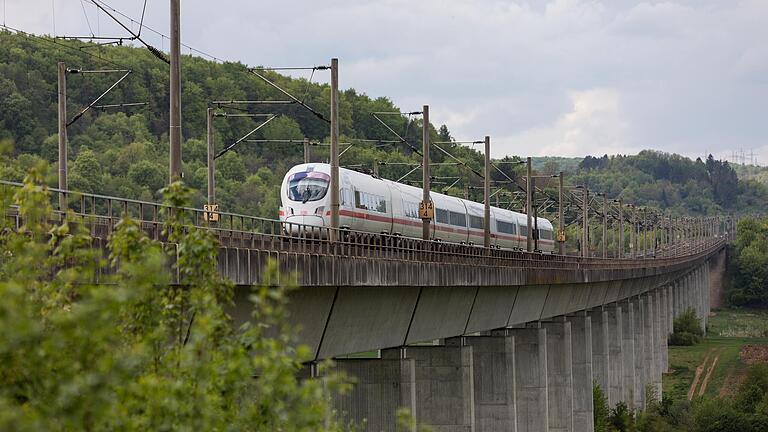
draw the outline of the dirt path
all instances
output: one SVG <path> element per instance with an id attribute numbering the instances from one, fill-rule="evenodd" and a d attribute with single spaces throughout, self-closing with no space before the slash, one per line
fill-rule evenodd
<path id="1" fill-rule="evenodd" d="M 720 353 L 719 349 L 715 354 L 713 361 L 709 368 L 705 377 L 702 383 L 698 393 L 699 396 L 703 396 L 704 394 L 710 378 L 716 366 L 719 359 Z"/>
<path id="2" fill-rule="evenodd" d="M 707 353 L 703 361 L 696 369 L 694 378 L 690 388 L 687 394 L 687 399 L 690 401 L 693 397 L 699 381 L 703 372 L 704 372 L 707 363 L 714 349 L 710 349 Z"/>

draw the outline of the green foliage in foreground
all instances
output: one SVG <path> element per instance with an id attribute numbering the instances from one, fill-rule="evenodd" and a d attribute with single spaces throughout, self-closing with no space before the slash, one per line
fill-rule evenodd
<path id="1" fill-rule="evenodd" d="M 235 330 L 224 308 L 232 302 L 233 287 L 216 274 L 215 241 L 207 231 L 186 227 L 181 214 L 171 214 L 164 233 L 173 249 L 146 238 L 136 221 L 123 219 L 109 240 L 109 260 L 91 248 L 89 235 L 72 219 L 53 225 L 48 223 L 49 199 L 38 170 L 33 170 L 22 188 L 12 197 L 24 224 L 19 231 L 4 229 L 0 236 L 0 430 L 26 431 L 89 430 L 311 431 L 340 429 L 332 414 L 329 392 L 347 387 L 334 373 L 317 380 L 297 380 L 302 361 L 307 359 L 307 348 L 293 348 L 292 331 L 285 321 L 286 286 L 259 286 L 252 289 L 253 323 Z M 176 183 L 163 190 L 167 203 L 180 204 L 189 200 L 189 190 Z M 171 285 L 168 280 L 169 252 L 177 257 L 172 266 L 179 276 L 179 284 Z M 113 276 L 100 275 L 99 285 L 94 283 L 98 268 L 112 268 Z M 267 281 L 278 271 L 272 263 L 264 270 Z"/>
<path id="2" fill-rule="evenodd" d="M 689 346 L 699 343 L 704 334 L 700 320 L 693 309 L 689 308 L 673 320 L 673 333 L 669 339 L 669 344 L 675 346 Z"/>
<path id="3" fill-rule="evenodd" d="M 727 294 L 728 302 L 733 306 L 747 306 L 765 308 L 768 304 L 768 217 L 758 218 L 748 217 L 739 221 L 737 228 L 737 234 L 732 251 L 732 282 Z"/>

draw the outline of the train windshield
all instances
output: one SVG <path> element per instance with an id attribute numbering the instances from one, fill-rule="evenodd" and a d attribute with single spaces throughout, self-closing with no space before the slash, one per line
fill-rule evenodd
<path id="1" fill-rule="evenodd" d="M 313 171 L 295 173 L 289 176 L 287 187 L 288 198 L 293 201 L 299 201 L 305 203 L 309 201 L 314 201 L 322 199 L 326 194 L 330 181 L 329 175 L 321 172 Z"/>

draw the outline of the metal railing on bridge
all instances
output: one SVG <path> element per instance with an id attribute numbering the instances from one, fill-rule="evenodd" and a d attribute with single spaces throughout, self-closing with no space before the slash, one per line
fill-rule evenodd
<path id="1" fill-rule="evenodd" d="M 655 251 L 652 256 L 634 258 L 590 258 L 506 249 L 485 248 L 480 245 L 451 243 L 433 240 L 425 240 L 384 233 L 379 234 L 340 228 L 333 236 L 332 228 L 304 225 L 248 215 L 186 207 L 172 209 L 183 212 L 188 225 L 209 230 L 215 235 L 222 246 L 281 252 L 319 254 L 341 256 L 407 260 L 412 261 L 455 263 L 475 263 L 479 265 L 499 265 L 530 268 L 565 269 L 617 269 L 674 265 L 710 251 L 726 241 L 720 236 L 679 242 Z M 126 216 L 139 221 L 144 232 L 153 240 L 166 241 L 163 232 L 171 207 L 166 204 L 97 194 L 48 188 L 53 213 L 51 222 L 62 222 L 68 212 L 89 229 L 92 237 L 107 239 L 121 219 Z M 0 180 L 3 196 L 8 196 L 24 184 Z M 20 217 L 11 205 L 8 214 L 17 228 L 21 226 Z M 66 212 L 59 207 L 59 194 L 65 194 L 67 205 Z"/>

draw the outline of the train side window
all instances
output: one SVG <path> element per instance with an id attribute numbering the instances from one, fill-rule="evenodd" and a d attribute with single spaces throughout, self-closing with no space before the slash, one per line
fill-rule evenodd
<path id="1" fill-rule="evenodd" d="M 512 223 L 497 220 L 497 230 L 502 233 L 511 234 L 516 234 L 516 225 Z"/>
<path id="2" fill-rule="evenodd" d="M 409 202 L 408 204 L 410 217 L 415 219 L 419 219 L 419 215 L 418 210 L 419 205 L 418 204 L 413 202 Z"/>
<path id="3" fill-rule="evenodd" d="M 353 205 L 352 194 L 350 189 L 346 188 L 342 188 L 341 190 L 340 197 L 340 204 L 341 206 L 352 207 Z"/>
<path id="4" fill-rule="evenodd" d="M 469 219 L 470 227 L 474 229 L 483 229 L 484 225 L 483 224 L 483 218 L 478 216 L 470 215 L 469 214 Z"/>
<path id="5" fill-rule="evenodd" d="M 360 191 L 356 191 L 354 192 L 355 200 L 355 207 L 360 209 L 367 210 L 368 208 L 366 205 L 366 194 Z"/>
<path id="6" fill-rule="evenodd" d="M 541 239 L 548 240 L 552 240 L 553 238 L 553 231 L 544 229 L 540 229 L 539 231 L 540 235 L 539 238 Z"/>
<path id="7" fill-rule="evenodd" d="M 521 236 L 526 236 L 527 238 L 528 232 L 528 227 L 525 225 L 520 225 L 519 227 L 519 231 Z"/>
<path id="8" fill-rule="evenodd" d="M 449 213 L 448 211 L 443 209 L 437 208 L 436 211 L 436 222 L 445 224 L 449 224 Z"/>
<path id="9" fill-rule="evenodd" d="M 450 211 L 449 213 L 450 223 L 452 225 L 464 227 L 466 227 L 466 215 L 462 213 L 454 212 Z"/>
<path id="10" fill-rule="evenodd" d="M 377 211 L 382 213 L 386 213 L 387 212 L 387 208 L 386 201 L 383 197 L 377 197 L 378 199 L 376 210 Z"/>
<path id="11" fill-rule="evenodd" d="M 418 205 L 414 203 L 406 201 L 403 201 L 403 212 L 405 217 L 411 218 L 418 219 Z"/>

